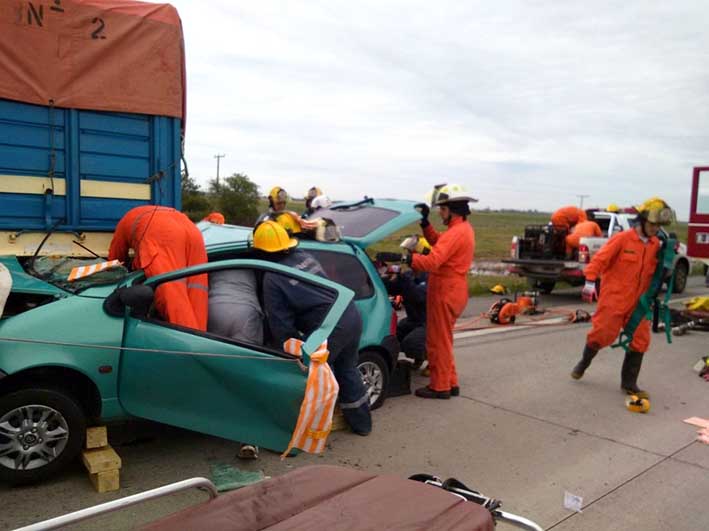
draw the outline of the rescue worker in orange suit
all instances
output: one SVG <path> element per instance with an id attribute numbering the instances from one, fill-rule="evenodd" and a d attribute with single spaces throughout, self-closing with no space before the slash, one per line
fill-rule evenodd
<path id="1" fill-rule="evenodd" d="M 208 262 L 204 241 L 201 232 L 189 218 L 182 213 L 172 208 L 152 205 L 146 205 L 130 209 L 117 224 L 109 250 L 109 260 L 117 259 L 126 263 L 128 259 L 129 248 L 134 250 L 132 269 L 143 269 L 148 278 L 178 269 Z M 201 274 L 177 281 L 163 283 L 156 289 L 155 302 L 158 312 L 170 323 L 203 331 L 207 330 L 208 302 L 208 274 Z"/>
<path id="2" fill-rule="evenodd" d="M 587 221 L 582 221 L 578 223 L 571 229 L 571 233 L 567 235 L 565 239 L 566 243 L 566 258 L 572 258 L 573 251 L 579 247 L 581 238 L 588 237 L 602 237 L 602 231 L 599 225 L 594 220 L 593 214 L 589 213 Z"/>
<path id="3" fill-rule="evenodd" d="M 551 218 L 551 224 L 556 227 L 568 230 L 580 222 L 587 221 L 587 215 L 585 211 L 575 206 L 568 206 L 561 208 L 554 212 Z"/>
<path id="4" fill-rule="evenodd" d="M 658 198 L 652 198 L 637 208 L 638 214 L 634 227 L 615 235 L 599 250 L 585 270 L 586 280 L 581 297 L 588 303 L 598 298 L 598 305 L 592 319 L 592 329 L 588 334 L 581 359 L 573 369 L 571 375 L 575 379 L 580 379 L 600 349 L 612 344 L 630 318 L 644 292 L 649 288 L 657 265 L 657 254 L 660 248 L 660 241 L 656 236 L 661 226 L 671 224 L 674 214 L 665 202 Z M 650 345 L 650 320 L 643 320 L 636 330 L 624 359 L 621 372 L 621 389 L 640 398 L 649 398 L 648 393 L 638 387 L 637 382 L 644 354 Z M 602 282 L 602 290 L 599 299 L 596 288 L 596 281 L 600 278 Z"/>
<path id="5" fill-rule="evenodd" d="M 440 216 L 447 228 L 445 232 L 439 234 L 428 221 L 429 207 L 424 203 L 417 205 L 422 215 L 421 224 L 425 238 L 432 247 L 428 254 L 412 253 L 404 259 L 415 272 L 429 272 L 426 323 L 426 348 L 430 373 L 430 384 L 415 391 L 416 397 L 448 399 L 452 396 L 458 396 L 460 392 L 453 351 L 453 328 L 457 319 L 466 307 L 468 300 L 467 276 L 473 260 L 475 243 L 474 230 L 466 218 L 470 213 L 468 203 L 477 200 L 470 197 L 460 185 L 446 185 L 436 189 L 430 205 L 438 207 Z"/>

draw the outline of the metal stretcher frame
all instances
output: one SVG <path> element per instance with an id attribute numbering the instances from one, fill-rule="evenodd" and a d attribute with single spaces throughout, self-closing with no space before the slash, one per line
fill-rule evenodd
<path id="1" fill-rule="evenodd" d="M 195 488 L 206 491 L 211 499 L 217 498 L 218 494 L 216 487 L 209 479 L 197 477 L 174 483 L 91 507 L 16 529 L 15 531 L 44 531 L 56 529 L 88 519 L 100 516 L 144 502 L 190 489 Z M 500 501 L 468 488 L 455 480 L 442 481 L 439 477 L 421 474 L 412 476 L 408 479 L 440 488 L 466 501 L 475 503 L 490 511 L 494 522 L 503 522 L 512 526 L 529 531 L 542 531 L 543 528 L 530 519 L 500 510 Z"/>
<path id="2" fill-rule="evenodd" d="M 122 498 L 91 507 L 16 529 L 16 531 L 43 531 L 56 529 L 88 519 L 99 516 L 134 505 L 158 498 L 194 488 L 202 490 L 208 493 L 210 499 L 215 499 L 218 495 L 216 487 L 210 480 L 200 477 L 195 477 Z"/>

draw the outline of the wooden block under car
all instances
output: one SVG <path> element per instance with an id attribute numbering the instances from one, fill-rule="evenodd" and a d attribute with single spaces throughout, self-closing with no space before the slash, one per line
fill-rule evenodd
<path id="1" fill-rule="evenodd" d="M 115 491 L 119 490 L 120 486 L 120 473 L 118 469 L 100 472 L 93 474 L 89 474 L 91 482 L 95 490 L 100 493 Z"/>
<path id="2" fill-rule="evenodd" d="M 345 430 L 349 428 L 339 407 L 340 406 L 336 406 L 333 415 L 333 419 L 332 423 L 331 432 Z"/>
<path id="3" fill-rule="evenodd" d="M 86 441 L 85 445 L 86 449 L 90 449 L 101 448 L 108 446 L 107 431 L 106 426 L 100 426 L 94 427 L 87 428 L 86 435 Z"/>
<path id="4" fill-rule="evenodd" d="M 117 470 L 121 468 L 121 459 L 111 446 L 99 449 L 84 450 L 82 453 L 82 461 L 90 474 L 94 474 L 113 470 Z"/>

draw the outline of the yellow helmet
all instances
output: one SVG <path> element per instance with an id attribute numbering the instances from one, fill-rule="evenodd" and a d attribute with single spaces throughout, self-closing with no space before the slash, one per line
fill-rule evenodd
<path id="1" fill-rule="evenodd" d="M 253 247 L 262 251 L 269 252 L 279 252 L 288 250 L 298 245 L 298 240 L 290 237 L 285 228 L 275 221 L 270 220 L 266 220 L 255 227 L 253 234 Z"/>
<path id="2" fill-rule="evenodd" d="M 275 221 L 283 227 L 287 231 L 289 235 L 297 234 L 301 232 L 301 227 L 297 220 L 291 212 L 284 212 L 276 215 Z"/>
<path id="3" fill-rule="evenodd" d="M 636 208 L 641 218 L 651 223 L 662 225 L 670 225 L 675 219 L 674 213 L 665 201 L 658 197 L 654 197 L 647 200 Z"/>
<path id="4" fill-rule="evenodd" d="M 273 187 L 269 193 L 268 197 L 271 208 L 275 208 L 275 205 L 280 202 L 284 203 L 288 200 L 288 196 L 286 190 L 278 186 Z"/>
<path id="5" fill-rule="evenodd" d="M 506 288 L 501 284 L 497 284 L 489 290 L 490 292 L 495 294 L 502 295 L 506 294 L 507 292 Z"/>
<path id="6" fill-rule="evenodd" d="M 611 212 L 616 213 L 620 210 L 617 204 L 613 203 L 610 203 L 606 209 L 607 212 Z"/>

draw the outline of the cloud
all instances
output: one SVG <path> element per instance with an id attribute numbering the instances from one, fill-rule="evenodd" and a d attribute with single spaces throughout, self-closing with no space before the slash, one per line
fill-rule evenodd
<path id="1" fill-rule="evenodd" d="M 245 172 L 265 190 L 278 183 L 297 196 L 316 183 L 335 198 L 356 198 L 365 194 L 420 199 L 434 182 L 464 182 L 481 200 L 480 206 L 550 209 L 577 201 L 576 194 L 589 194 L 586 204 L 633 203 L 653 194 L 665 197 L 686 220 L 692 167 L 706 162 L 708 99 L 706 4 L 702 1 L 628 3 L 612 0 L 592 2 L 522 1 L 485 2 L 361 1 L 194 1 L 176 0 L 186 35 L 188 82 L 187 154 L 192 174 L 202 183 L 215 175 L 215 153 L 224 153 L 222 173 Z"/>

